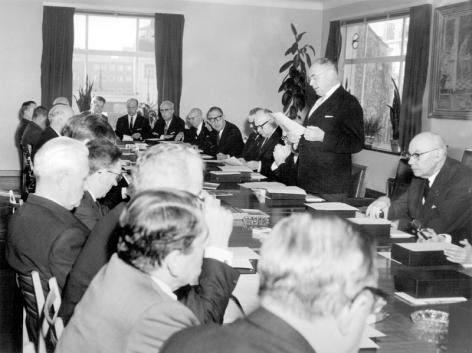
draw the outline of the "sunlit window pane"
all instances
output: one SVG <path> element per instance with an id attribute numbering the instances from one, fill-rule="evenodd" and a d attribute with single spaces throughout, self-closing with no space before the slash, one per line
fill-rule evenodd
<path id="1" fill-rule="evenodd" d="M 379 21 L 367 24 L 367 37 L 366 42 L 367 46 L 366 55 L 368 57 L 397 56 L 401 55 L 403 34 L 403 18 L 398 18 L 398 19 Z"/>
<path id="2" fill-rule="evenodd" d="M 139 19 L 138 43 L 138 51 L 154 52 L 154 20 L 150 18 L 148 19 Z"/>
<path id="3" fill-rule="evenodd" d="M 86 40 L 85 42 L 86 34 L 86 17 L 87 16 L 78 14 L 74 16 L 74 48 L 79 49 L 85 49 L 86 47 Z"/>
<path id="4" fill-rule="evenodd" d="M 90 50 L 102 50 L 125 51 L 136 51 L 136 18 L 128 17 L 121 17 L 101 16 L 89 15 L 88 48 Z"/>

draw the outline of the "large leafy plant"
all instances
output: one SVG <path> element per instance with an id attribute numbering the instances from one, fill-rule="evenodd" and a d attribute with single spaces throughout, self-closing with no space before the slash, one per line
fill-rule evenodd
<path id="1" fill-rule="evenodd" d="M 307 99 L 307 90 L 309 82 L 307 82 L 307 70 L 311 65 L 312 60 L 309 53 L 310 49 L 315 57 L 315 50 L 313 46 L 306 44 L 302 46 L 300 42 L 306 32 L 298 33 L 294 25 L 291 23 L 291 29 L 295 39 L 294 43 L 285 51 L 285 56 L 292 56 L 291 59 L 284 63 L 279 69 L 279 73 L 286 73 L 281 85 L 279 88 L 279 92 L 283 92 L 282 98 L 283 110 L 291 119 L 295 119 L 304 108 L 305 108 Z"/>
<path id="2" fill-rule="evenodd" d="M 80 111 L 81 112 L 90 110 L 91 103 L 92 97 L 92 91 L 94 82 L 93 81 L 89 82 L 88 75 L 86 75 L 85 85 L 84 87 L 80 87 L 78 91 L 79 97 L 77 98 L 74 94 L 74 98 Z"/>

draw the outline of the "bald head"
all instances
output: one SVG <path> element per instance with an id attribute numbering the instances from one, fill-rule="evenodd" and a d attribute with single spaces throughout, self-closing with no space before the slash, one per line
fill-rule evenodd
<path id="1" fill-rule="evenodd" d="M 54 106 L 53 106 L 49 112 L 48 117 L 52 128 L 57 132 L 61 133 L 69 118 L 75 114 L 72 109 L 69 105 L 59 104 Z"/>
<path id="2" fill-rule="evenodd" d="M 195 128 L 199 128 L 197 127 L 202 123 L 203 119 L 203 114 L 201 109 L 197 108 L 192 108 L 188 114 L 186 118 L 188 124 Z"/>
<path id="3" fill-rule="evenodd" d="M 411 156 L 408 162 L 412 168 L 413 172 L 417 177 L 428 178 L 437 173 L 443 166 L 447 157 L 447 148 L 442 138 L 438 135 L 431 132 L 422 132 L 414 137 L 409 144 L 409 153 Z"/>

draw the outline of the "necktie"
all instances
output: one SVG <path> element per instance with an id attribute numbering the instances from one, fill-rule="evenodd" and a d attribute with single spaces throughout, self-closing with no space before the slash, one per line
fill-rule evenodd
<path id="1" fill-rule="evenodd" d="M 130 123 L 130 130 L 134 129 L 133 128 L 134 122 L 134 118 L 135 117 L 131 116 Z"/>
<path id="2" fill-rule="evenodd" d="M 217 137 L 217 145 L 219 146 L 220 145 L 221 133 L 222 132 L 218 132 Z"/>
<path id="3" fill-rule="evenodd" d="M 423 204 L 424 204 L 426 200 L 430 189 L 429 180 L 425 180 L 423 194 Z"/>
<path id="4" fill-rule="evenodd" d="M 170 124 L 166 122 L 165 125 L 164 131 L 164 135 L 167 135 L 167 132 Z"/>

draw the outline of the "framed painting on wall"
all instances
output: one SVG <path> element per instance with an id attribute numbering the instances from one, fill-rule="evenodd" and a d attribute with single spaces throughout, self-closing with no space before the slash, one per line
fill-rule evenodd
<path id="1" fill-rule="evenodd" d="M 472 119 L 472 2 L 468 1 L 447 6 L 440 7 L 435 10 L 431 77 L 429 113 L 429 118 L 458 119 Z"/>

